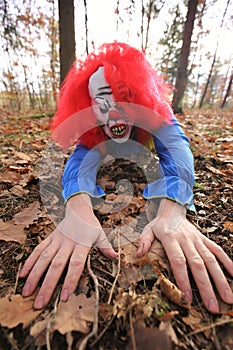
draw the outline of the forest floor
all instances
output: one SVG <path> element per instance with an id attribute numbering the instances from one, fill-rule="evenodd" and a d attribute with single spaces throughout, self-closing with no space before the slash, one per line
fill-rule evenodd
<path id="1" fill-rule="evenodd" d="M 87 349 L 112 349 L 142 350 L 177 349 L 228 350 L 233 348 L 233 307 L 220 302 L 220 313 L 216 315 L 209 313 L 204 307 L 191 275 L 193 298 L 192 306 L 184 304 L 178 289 L 176 289 L 168 261 L 159 242 L 155 242 L 150 253 L 141 259 L 134 259 L 135 244 L 131 243 L 134 231 L 139 232 L 146 223 L 145 202 L 142 193 L 146 180 L 143 172 L 128 159 L 116 162 L 110 159 L 105 168 L 100 170 L 98 180 L 107 193 L 107 202 L 96 203 L 95 211 L 104 228 L 111 228 L 110 234 L 112 241 L 118 248 L 122 245 L 117 264 L 106 259 L 95 247 L 91 251 L 84 272 L 75 292 L 66 304 L 58 301 L 64 275 L 61 279 L 48 306 L 40 311 L 33 310 L 33 302 L 36 293 L 28 298 L 23 298 L 21 294 L 24 280 L 18 279 L 20 268 L 35 246 L 54 230 L 54 216 L 62 217 L 64 210 L 60 196 L 60 177 L 55 170 L 61 166 L 61 160 L 58 151 L 52 161 L 52 168 L 48 163 L 42 161 L 44 152 L 49 146 L 49 116 L 19 116 L 0 111 L 1 120 L 0 131 L 1 135 L 0 196 L 1 207 L 0 230 L 0 350 L 50 349 L 54 350 Z M 232 200 L 233 178 L 233 122 L 231 112 L 211 110 L 199 111 L 187 111 L 185 115 L 178 118 L 190 140 L 195 159 L 196 181 L 194 189 L 197 214 L 190 214 L 189 218 L 200 228 L 201 232 L 223 247 L 227 254 L 233 259 L 233 205 Z M 134 188 L 134 195 L 123 210 L 119 209 L 120 191 L 124 185 L 125 173 Z M 147 174 L 154 172 L 150 163 L 147 167 Z M 226 273 L 229 282 L 233 288 L 233 279 Z"/>

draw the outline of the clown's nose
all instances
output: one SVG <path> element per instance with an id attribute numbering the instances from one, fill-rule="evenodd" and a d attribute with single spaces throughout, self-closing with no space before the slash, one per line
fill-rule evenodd
<path id="1" fill-rule="evenodd" d="M 116 110 L 113 109 L 109 111 L 109 119 L 113 120 L 122 119 L 122 117 L 120 113 L 121 112 L 119 112 Z"/>

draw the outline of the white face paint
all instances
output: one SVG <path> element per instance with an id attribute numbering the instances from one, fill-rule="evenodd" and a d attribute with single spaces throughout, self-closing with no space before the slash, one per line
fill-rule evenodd
<path id="1" fill-rule="evenodd" d="M 104 68 L 100 66 L 97 71 L 90 76 L 88 88 L 90 96 L 92 100 L 92 107 L 97 118 L 102 124 L 104 124 L 103 128 L 106 134 L 117 143 L 121 143 L 125 142 L 129 139 L 132 130 L 132 126 L 127 123 L 126 116 L 122 107 L 116 101 L 113 95 L 110 85 L 106 81 L 104 77 Z"/>

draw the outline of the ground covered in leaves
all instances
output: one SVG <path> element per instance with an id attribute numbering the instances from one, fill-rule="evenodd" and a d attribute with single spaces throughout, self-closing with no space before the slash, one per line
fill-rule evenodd
<path id="1" fill-rule="evenodd" d="M 167 259 L 159 242 L 155 242 L 149 254 L 140 260 L 133 257 L 136 249 L 132 236 L 139 233 L 147 222 L 145 211 L 145 201 L 141 194 L 147 180 L 141 168 L 129 159 L 116 161 L 109 159 L 105 166 L 99 170 L 98 180 L 107 193 L 106 201 L 95 202 L 95 211 L 103 227 L 110 232 L 109 238 L 120 252 L 118 262 L 114 264 L 108 260 L 94 247 L 91 251 L 84 272 L 75 292 L 66 304 L 59 302 L 59 294 L 62 283 L 62 278 L 50 303 L 45 309 L 38 311 L 33 310 L 34 295 L 28 298 L 22 298 L 21 293 L 24 281 L 18 278 L 21 266 L 34 247 L 53 231 L 56 219 L 60 219 L 64 213 L 61 195 L 60 177 L 57 170 L 67 157 L 57 152 L 53 152 L 51 163 L 43 160 L 45 150 L 51 149 L 49 145 L 49 117 L 45 115 L 31 116 L 11 115 L 1 111 L 1 160 L 0 175 L 1 201 L 0 234 L 0 349 L 8 350 L 45 349 L 110 349 L 144 350 L 153 349 L 186 349 L 227 350 L 233 348 L 233 308 L 221 302 L 219 315 L 211 315 L 203 305 L 193 281 L 194 300 L 192 306 L 185 304 L 179 291 L 174 284 L 173 277 Z M 195 159 L 196 178 L 195 195 L 196 215 L 190 215 L 190 219 L 209 237 L 222 246 L 233 260 L 233 220 L 232 216 L 233 160 L 232 113 L 224 111 L 188 111 L 184 116 L 177 116 L 190 139 Z M 149 162 L 146 166 L 147 178 L 154 175 L 156 165 Z M 233 285 L 232 278 L 226 274 L 230 284 Z"/>

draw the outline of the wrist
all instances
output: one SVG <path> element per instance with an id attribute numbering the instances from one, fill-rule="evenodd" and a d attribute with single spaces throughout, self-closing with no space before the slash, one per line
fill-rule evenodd
<path id="1" fill-rule="evenodd" d="M 152 221 L 153 223 L 153 231 L 157 233 L 158 236 L 163 235 L 167 233 L 168 234 L 177 230 L 177 229 L 180 225 L 186 218 L 186 208 L 184 207 L 180 204 L 171 200 L 165 198 L 161 200 L 156 218 Z"/>
<path id="2" fill-rule="evenodd" d="M 168 218 L 173 216 L 175 215 L 181 217 L 182 217 L 186 216 L 186 212 L 187 212 L 186 208 L 179 203 L 174 201 L 167 198 L 163 198 L 160 202 L 157 216 L 160 217 L 164 217 L 168 219 Z"/>

